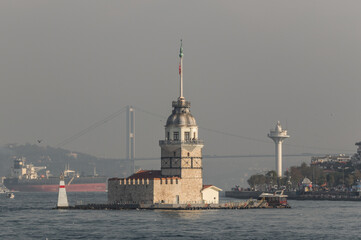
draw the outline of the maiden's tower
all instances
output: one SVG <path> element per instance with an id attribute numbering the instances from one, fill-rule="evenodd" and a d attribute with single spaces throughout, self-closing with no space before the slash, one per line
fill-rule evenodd
<path id="1" fill-rule="evenodd" d="M 126 178 L 113 178 L 108 180 L 108 203 L 133 204 L 152 204 L 156 203 L 177 204 L 190 204 L 213 203 L 218 203 L 218 191 L 222 190 L 213 186 L 203 186 L 202 169 L 202 155 L 203 141 L 198 138 L 198 127 L 195 119 L 190 112 L 190 102 L 185 100 L 183 93 L 183 49 L 181 44 L 179 56 L 180 58 L 179 70 L 180 80 L 180 90 L 178 100 L 172 102 L 172 113 L 168 118 L 165 127 L 165 133 L 164 140 L 160 140 L 159 144 L 161 148 L 161 170 L 141 170 Z"/>

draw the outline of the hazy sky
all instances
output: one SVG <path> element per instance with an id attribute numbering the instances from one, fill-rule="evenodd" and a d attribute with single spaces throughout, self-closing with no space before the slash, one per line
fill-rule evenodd
<path id="1" fill-rule="evenodd" d="M 204 154 L 217 155 L 242 154 L 274 154 L 273 140 L 267 138 L 267 134 L 279 119 L 283 126 L 287 127 L 291 137 L 285 141 L 293 146 L 284 145 L 284 153 L 317 153 L 356 152 L 355 142 L 361 140 L 361 93 L 361 29 L 361 1 L 268 1 L 73 1 L 2 0 L 0 4 L 0 111 L 0 144 L 13 143 L 36 143 L 36 139 L 44 139 L 43 145 L 55 146 L 78 132 L 129 104 L 144 110 L 167 116 L 171 113 L 171 101 L 178 97 L 178 54 L 181 37 L 184 45 L 184 95 L 192 104 L 191 110 L 199 126 L 265 141 L 254 141 L 220 134 L 200 129 L 200 137 L 205 140 Z M 125 114 L 123 114 L 63 147 L 67 149 L 108 157 L 125 157 Z M 136 115 L 136 157 L 160 156 L 159 140 L 164 138 L 164 120 L 137 110 Z"/>

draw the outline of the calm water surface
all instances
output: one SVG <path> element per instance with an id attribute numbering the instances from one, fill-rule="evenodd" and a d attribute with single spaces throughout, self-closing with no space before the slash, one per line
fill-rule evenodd
<path id="1" fill-rule="evenodd" d="M 57 193 L 15 193 L 15 199 L 7 199 L 4 195 L 0 195 L 0 239 L 140 239 L 361 239 L 361 202 L 301 201 L 289 201 L 292 209 L 216 210 L 197 211 L 125 210 L 120 211 L 108 210 L 52 210 L 57 200 Z M 72 205 L 81 201 L 98 203 L 106 201 L 106 193 L 67 193 Z"/>

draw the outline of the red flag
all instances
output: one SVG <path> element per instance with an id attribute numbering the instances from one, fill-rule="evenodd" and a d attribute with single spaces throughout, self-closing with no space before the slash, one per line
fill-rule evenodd
<path id="1" fill-rule="evenodd" d="M 181 62 L 179 65 L 179 75 L 181 75 Z"/>

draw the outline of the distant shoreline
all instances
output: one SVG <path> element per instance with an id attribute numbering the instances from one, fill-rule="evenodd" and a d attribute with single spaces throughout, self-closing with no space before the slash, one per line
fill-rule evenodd
<path id="1" fill-rule="evenodd" d="M 361 197 L 359 193 L 360 192 L 342 192 L 334 191 L 330 192 L 322 191 L 308 192 L 303 194 L 299 194 L 296 192 L 285 191 L 284 194 L 287 195 L 289 200 L 313 200 L 318 201 L 318 200 L 341 201 L 361 201 Z M 258 198 L 258 196 L 263 192 L 261 191 L 226 191 L 225 193 L 225 197 L 241 199 Z"/>

